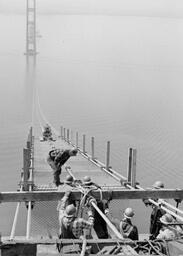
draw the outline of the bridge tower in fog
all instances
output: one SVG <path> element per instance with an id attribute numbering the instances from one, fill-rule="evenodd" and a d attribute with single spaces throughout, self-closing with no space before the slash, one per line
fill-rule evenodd
<path id="1" fill-rule="evenodd" d="M 35 56 L 36 54 L 36 0 L 27 0 L 26 15 L 27 20 L 26 25 L 26 53 L 24 53 L 28 56 Z"/>

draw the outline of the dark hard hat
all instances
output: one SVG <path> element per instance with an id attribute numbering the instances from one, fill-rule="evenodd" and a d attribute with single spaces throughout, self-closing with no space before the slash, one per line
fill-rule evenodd
<path id="1" fill-rule="evenodd" d="M 71 175 L 67 175 L 65 181 L 66 184 L 71 184 L 73 181 L 73 177 Z"/>
<path id="2" fill-rule="evenodd" d="M 164 188 L 164 183 L 160 181 L 157 181 L 153 184 L 153 188 L 158 189 Z"/>
<path id="3" fill-rule="evenodd" d="M 83 183 L 86 185 L 90 185 L 91 183 L 91 178 L 89 176 L 85 176 L 83 179 Z"/>
<path id="4" fill-rule="evenodd" d="M 65 210 L 64 216 L 68 218 L 71 218 L 75 216 L 76 211 L 76 207 L 72 204 L 71 204 L 67 206 Z"/>
<path id="5" fill-rule="evenodd" d="M 134 212 L 132 208 L 126 208 L 124 212 L 124 217 L 128 218 L 132 218 L 134 216 Z"/>
<path id="6" fill-rule="evenodd" d="M 78 149 L 76 148 L 72 148 L 71 150 L 73 154 L 77 154 L 78 153 Z"/>

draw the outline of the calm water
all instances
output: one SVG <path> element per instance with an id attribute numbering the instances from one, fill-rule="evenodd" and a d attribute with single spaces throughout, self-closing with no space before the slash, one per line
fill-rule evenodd
<path id="1" fill-rule="evenodd" d="M 182 31 L 183 25 L 182 19 L 113 16 L 91 15 L 60 15 L 52 16 L 40 15 L 37 19 L 37 28 L 39 36 L 37 40 L 38 55 L 37 56 L 35 73 L 30 77 L 32 66 L 30 62 L 30 74 L 27 74 L 26 60 L 24 55 L 25 43 L 25 15 L 1 14 L 0 19 L 1 38 L 0 43 L 0 139 L 0 166 L 1 174 L 0 191 L 8 191 L 17 189 L 22 165 L 22 152 L 32 120 L 32 114 L 31 109 L 33 84 L 37 88 L 41 108 L 45 116 L 55 128 L 59 129 L 60 125 L 87 135 L 88 141 L 92 135 L 96 137 L 96 154 L 100 160 L 105 161 L 105 149 L 107 140 L 111 140 L 111 165 L 126 177 L 128 147 L 137 147 L 137 177 L 143 187 L 148 187 L 156 180 L 163 180 L 167 187 L 182 187 L 183 171 L 183 113 L 183 35 Z M 9 234 L 15 205 L 3 204 L 0 209 L 0 229 L 3 234 Z M 131 204 L 136 210 L 136 217 L 135 221 L 141 232 L 148 231 L 143 224 L 142 212 L 146 209 L 132 202 Z M 149 220 L 148 212 L 145 220 L 147 224 Z"/>

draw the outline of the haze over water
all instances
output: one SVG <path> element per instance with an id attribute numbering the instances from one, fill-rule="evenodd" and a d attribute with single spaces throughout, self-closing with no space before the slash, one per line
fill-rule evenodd
<path id="1" fill-rule="evenodd" d="M 62 125 L 87 136 L 87 141 L 93 135 L 96 139 L 96 156 L 105 163 L 106 141 L 111 140 L 111 164 L 114 169 L 126 176 L 128 151 L 129 147 L 137 148 L 137 179 L 143 187 L 149 187 L 157 180 L 163 180 L 168 188 L 182 187 L 183 149 L 183 86 L 183 33 L 182 6 L 181 1 L 140 1 L 138 6 L 136 1 L 104 1 L 87 1 L 52 1 L 37 1 L 37 46 L 38 54 L 36 60 L 35 77 L 30 78 L 33 65 L 29 64 L 30 74 L 27 73 L 25 50 L 26 20 L 25 13 L 25 1 L 0 0 L 0 29 L 1 33 L 0 48 L 0 118 L 1 138 L 0 149 L 1 191 L 15 190 L 20 179 L 20 171 L 23 165 L 22 152 L 32 120 L 32 94 L 34 82 L 38 92 L 41 109 L 48 120 L 57 130 Z M 14 205 L 2 204 L 0 211 L 0 228 L 3 234 L 9 234 L 14 212 Z M 144 232 L 140 207 L 136 207 L 136 221 L 140 226 L 141 232 Z M 149 220 L 147 215 L 147 224 Z"/>

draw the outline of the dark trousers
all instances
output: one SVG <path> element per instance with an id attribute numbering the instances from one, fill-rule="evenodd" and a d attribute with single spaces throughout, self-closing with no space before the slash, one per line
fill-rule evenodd
<path id="1" fill-rule="evenodd" d="M 57 186 L 61 185 L 60 184 L 60 179 L 61 169 L 62 171 L 61 166 L 57 165 L 56 165 L 54 161 L 49 158 L 51 157 L 48 157 L 47 160 L 48 164 L 49 164 L 53 171 L 53 183 Z"/>

